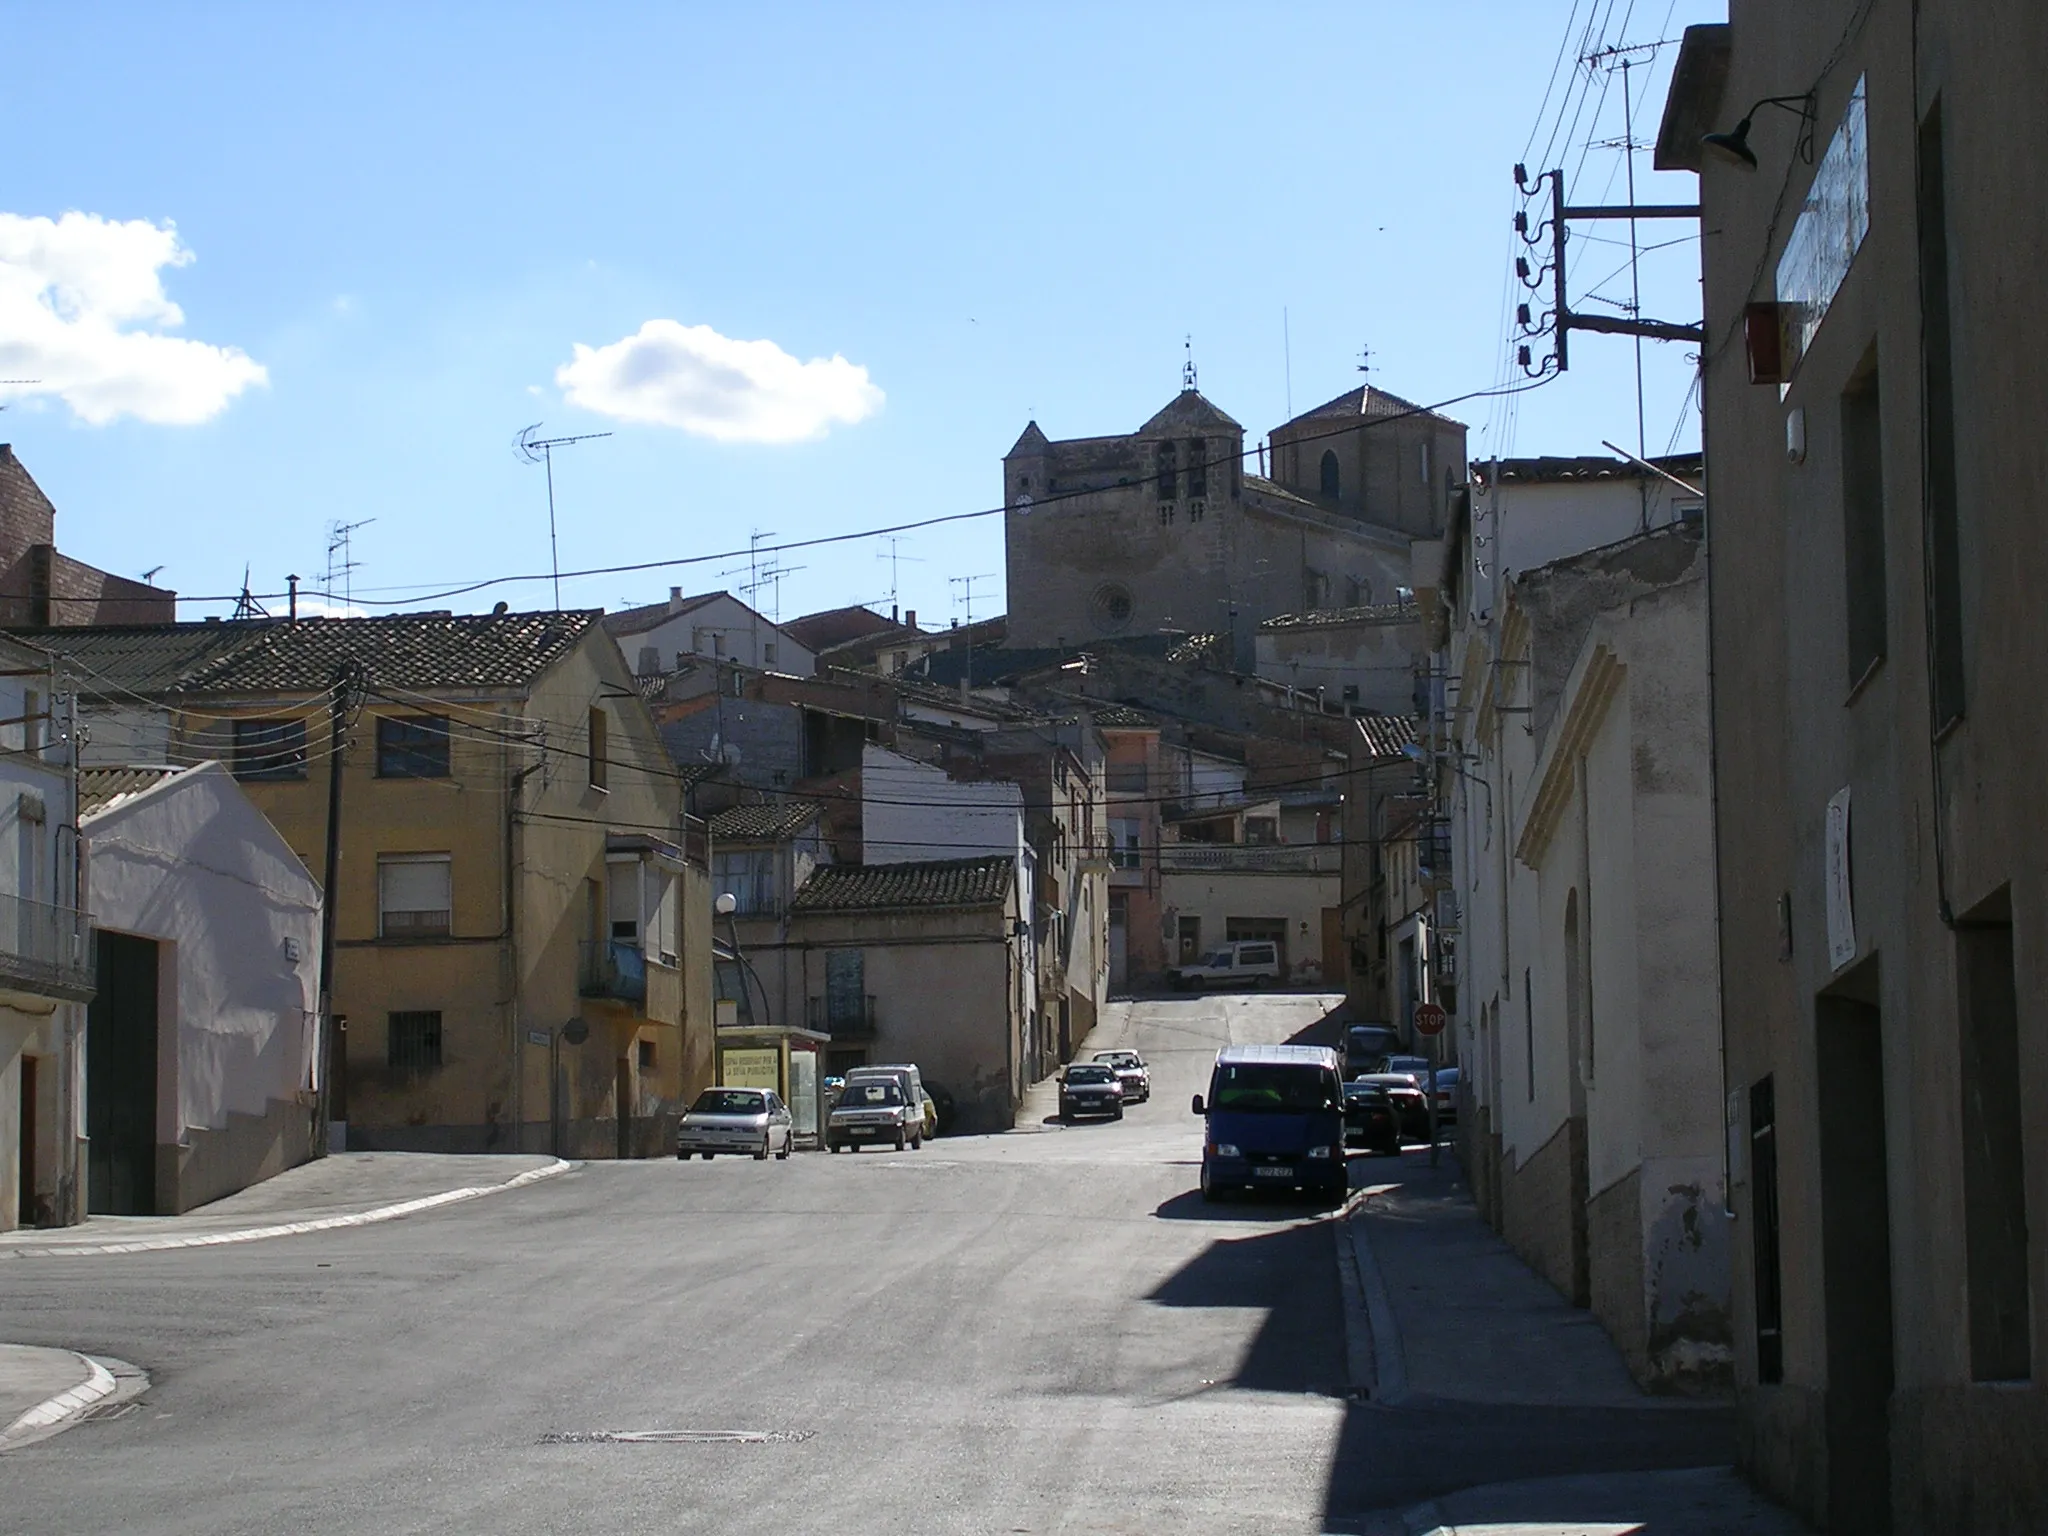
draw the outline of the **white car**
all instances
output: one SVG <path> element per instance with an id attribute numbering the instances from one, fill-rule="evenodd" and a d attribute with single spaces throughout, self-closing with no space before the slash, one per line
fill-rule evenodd
<path id="1" fill-rule="evenodd" d="M 838 1102 L 828 1116 L 826 1138 L 828 1150 L 835 1153 L 847 1147 L 857 1151 L 864 1145 L 889 1144 L 899 1151 L 921 1147 L 924 1137 L 924 1122 L 921 1107 L 908 1100 L 899 1082 L 893 1077 L 860 1078 L 851 1074 Z"/>
<path id="2" fill-rule="evenodd" d="M 780 1160 L 787 1160 L 793 1147 L 793 1116 L 773 1091 L 755 1088 L 718 1087 L 703 1091 L 679 1123 L 677 1134 L 677 1158 L 688 1159 L 693 1153 L 708 1161 L 719 1153 L 750 1154 L 757 1160 L 766 1160 L 771 1153 Z"/>
<path id="3" fill-rule="evenodd" d="M 1127 1050 L 1107 1050 L 1093 1053 L 1090 1059 L 1097 1064 L 1109 1066 L 1116 1074 L 1123 1088 L 1125 1103 L 1137 1103 L 1149 1100 L 1149 1069 L 1138 1052 Z"/>

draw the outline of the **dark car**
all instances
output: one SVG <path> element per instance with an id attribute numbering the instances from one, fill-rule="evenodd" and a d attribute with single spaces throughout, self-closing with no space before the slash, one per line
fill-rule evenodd
<path id="1" fill-rule="evenodd" d="M 1426 1141 L 1429 1136 L 1428 1099 L 1406 1073 L 1381 1073 L 1366 1075 L 1353 1081 L 1379 1087 L 1384 1090 L 1397 1116 L 1400 1134 L 1404 1139 Z"/>
<path id="2" fill-rule="evenodd" d="M 1073 1063 L 1066 1068 L 1061 1078 L 1059 1090 L 1059 1114 L 1062 1120 L 1070 1121 L 1085 1115 L 1098 1115 L 1120 1120 L 1123 1115 L 1124 1091 L 1116 1070 L 1109 1065 L 1096 1063 Z"/>
<path id="3" fill-rule="evenodd" d="M 1400 1150 L 1400 1128 L 1398 1115 L 1384 1088 L 1377 1084 L 1351 1081 L 1343 1086 L 1346 1146 L 1361 1146 L 1372 1150 L 1398 1154 Z"/>
<path id="4" fill-rule="evenodd" d="M 1457 1105 L 1461 1071 L 1456 1065 L 1439 1069 L 1435 1075 L 1435 1093 L 1439 1125 L 1456 1125 L 1458 1116 Z"/>

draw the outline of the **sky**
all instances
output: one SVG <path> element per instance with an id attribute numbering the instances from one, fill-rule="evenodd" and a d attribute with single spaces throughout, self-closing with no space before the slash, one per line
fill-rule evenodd
<path id="1" fill-rule="evenodd" d="M 354 609 L 552 607 L 546 469 L 521 461 L 516 438 L 611 433 L 552 455 L 561 570 L 696 558 L 695 564 L 561 580 L 562 606 L 616 607 L 748 582 L 748 549 L 980 511 L 1001 501 L 1000 459 L 1030 419 L 1055 438 L 1131 431 L 1174 395 L 1191 356 L 1203 392 L 1257 437 L 1361 380 L 1426 405 L 1522 378 L 1512 363 L 1515 162 L 1565 169 L 1573 202 L 1625 200 L 1624 88 L 1633 107 L 1638 202 L 1694 202 L 1696 179 L 1649 169 L 1676 37 L 1725 9 L 1628 0 L 1457 0 L 1273 5 L 359 4 L 25 6 L 11 12 L 0 128 L 17 148 L 0 201 L 0 381 L 0 430 L 55 504 L 66 554 L 179 589 L 181 618 L 228 612 L 245 579 L 257 594 L 325 584 L 333 528 L 348 523 Z M 1003 609 L 999 516 L 761 556 L 787 571 L 756 603 L 783 618 L 854 601 L 916 609 L 926 627 Z M 1444 407 L 1471 426 L 1470 454 L 1599 453 L 1639 442 L 1634 344 L 1575 334 L 1569 372 L 1521 396 Z M 1696 221 L 1643 222 L 1642 313 L 1680 322 L 1699 318 Z M 1698 446 L 1689 349 L 1646 342 L 1641 439 L 1652 454 Z M 1576 229 L 1569 273 L 1575 306 L 1614 314 L 1631 301 L 1626 223 Z M 449 587 L 535 574 L 451 597 Z"/>

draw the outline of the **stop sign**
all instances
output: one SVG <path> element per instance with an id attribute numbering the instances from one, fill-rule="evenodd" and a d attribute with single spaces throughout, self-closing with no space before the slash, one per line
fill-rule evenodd
<path id="1" fill-rule="evenodd" d="M 1426 1036 L 1434 1036 L 1442 1032 L 1446 1025 L 1447 1017 L 1445 1011 L 1440 1005 L 1433 1003 L 1423 1003 L 1415 1009 L 1414 1021 L 1417 1031 Z"/>

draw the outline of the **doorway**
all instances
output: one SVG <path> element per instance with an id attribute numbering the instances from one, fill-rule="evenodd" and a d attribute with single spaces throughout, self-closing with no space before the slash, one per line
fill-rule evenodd
<path id="1" fill-rule="evenodd" d="M 1890 1531 L 1889 1400 L 1893 1385 L 1893 1340 L 1882 1031 L 1874 959 L 1844 980 L 1841 990 L 1817 999 L 1816 1036 L 1826 1370 L 1827 1526 L 1830 1531 L 1862 1533 Z"/>
<path id="2" fill-rule="evenodd" d="M 18 1170 L 19 1174 L 17 1220 L 22 1227 L 41 1224 L 36 1220 L 36 1195 L 38 1176 L 36 1153 L 38 1136 L 36 1119 L 38 1058 L 24 1053 L 20 1058 L 19 1076 L 20 1082 Z"/>
<path id="3" fill-rule="evenodd" d="M 98 939 L 97 992 L 87 1011 L 87 1063 L 88 1211 L 95 1214 L 155 1215 L 158 1056 L 158 942 L 103 930 Z"/>
<path id="4" fill-rule="evenodd" d="M 1201 920 L 1199 915 L 1182 915 L 1177 918 L 1177 932 L 1178 944 L 1177 963 L 1184 965 L 1192 965 L 1201 958 Z"/>

